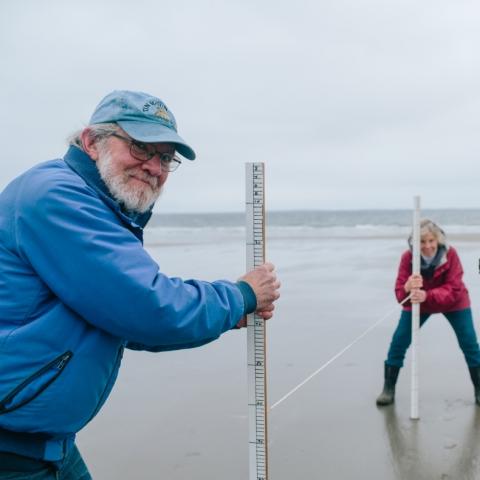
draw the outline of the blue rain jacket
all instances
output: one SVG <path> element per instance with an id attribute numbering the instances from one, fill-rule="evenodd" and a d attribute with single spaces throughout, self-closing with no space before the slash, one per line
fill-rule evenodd
<path id="1" fill-rule="evenodd" d="M 248 308 L 240 287 L 228 281 L 208 282 L 167 277 L 142 246 L 142 229 L 151 214 L 128 216 L 112 198 L 100 178 L 94 162 L 83 151 L 71 146 L 64 159 L 53 160 L 36 166 L 13 181 L 0 196 L 0 451 L 9 451 L 54 461 L 63 458 L 78 431 L 93 418 L 108 397 L 116 378 L 124 347 L 157 351 L 195 347 L 211 341 L 237 324 Z"/>

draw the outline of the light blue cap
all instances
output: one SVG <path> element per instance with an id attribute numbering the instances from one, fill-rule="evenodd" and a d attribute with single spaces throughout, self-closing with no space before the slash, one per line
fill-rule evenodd
<path id="1" fill-rule="evenodd" d="M 109 93 L 97 106 L 88 124 L 116 123 L 129 135 L 136 140 L 148 143 L 173 143 L 178 153 L 190 160 L 194 160 L 196 156 L 193 150 L 177 133 L 177 125 L 174 115 L 160 99 L 146 93 L 122 90 Z"/>

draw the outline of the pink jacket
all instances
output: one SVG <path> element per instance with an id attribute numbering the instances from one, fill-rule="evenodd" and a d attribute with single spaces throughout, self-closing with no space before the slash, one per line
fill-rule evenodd
<path id="1" fill-rule="evenodd" d="M 423 288 L 427 293 L 427 298 L 420 306 L 420 313 L 440 313 L 461 310 L 470 307 L 470 300 L 468 291 L 462 280 L 463 274 L 463 269 L 460 260 L 456 251 L 453 247 L 447 247 L 446 253 L 435 270 L 431 279 L 423 278 Z M 411 274 L 412 270 L 412 255 L 411 251 L 406 251 L 401 258 L 395 286 L 395 293 L 398 301 L 401 302 L 407 295 L 404 289 L 404 285 Z M 406 310 L 411 310 L 411 302 L 406 302 L 403 308 Z"/>

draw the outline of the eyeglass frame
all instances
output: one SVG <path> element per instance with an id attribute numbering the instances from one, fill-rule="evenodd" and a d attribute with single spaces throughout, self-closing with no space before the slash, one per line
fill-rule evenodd
<path id="1" fill-rule="evenodd" d="M 150 144 L 138 141 L 132 138 L 121 135 L 115 132 L 111 132 L 109 135 L 129 143 L 130 155 L 137 160 L 143 163 L 148 161 L 158 155 L 161 167 L 164 171 L 173 172 L 178 169 L 182 162 L 176 155 L 166 152 L 160 152 L 156 151 L 152 152 L 148 151 L 145 147 Z M 144 152 L 145 158 L 137 156 L 139 155 L 138 151 Z M 166 160 L 167 156 L 169 160 Z"/>

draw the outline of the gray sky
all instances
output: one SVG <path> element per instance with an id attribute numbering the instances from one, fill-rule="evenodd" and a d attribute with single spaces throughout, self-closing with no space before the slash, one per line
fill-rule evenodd
<path id="1" fill-rule="evenodd" d="M 480 140 L 479 129 L 480 95 L 480 4 L 472 0 L 325 0 L 286 2 L 279 0 L 210 1 L 98 0 L 1 0 L 0 5 L 0 137 L 2 148 L 0 187 L 34 163 L 64 155 L 66 136 L 85 125 L 99 100 L 113 89 L 143 90 L 161 97 L 176 115 L 180 133 L 195 149 L 199 158 L 171 175 L 164 195 L 155 208 L 171 212 L 243 210 L 244 206 L 244 161 L 266 161 L 267 209 L 411 208 L 413 195 L 421 194 L 424 207 L 480 207 Z"/>

